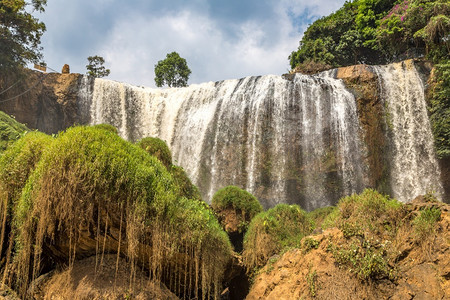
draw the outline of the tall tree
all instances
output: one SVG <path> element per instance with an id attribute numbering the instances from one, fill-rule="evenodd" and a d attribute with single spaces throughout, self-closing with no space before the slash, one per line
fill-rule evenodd
<path id="1" fill-rule="evenodd" d="M 30 62 L 38 63 L 42 57 L 40 43 L 40 39 L 45 30 L 45 24 L 32 15 L 31 9 L 34 11 L 44 12 L 44 7 L 46 4 L 47 0 L 33 0 L 29 1 L 19 0 L 2 0 L 0 3 L 0 72 L 6 72 L 17 69 L 24 66 Z"/>
<path id="2" fill-rule="evenodd" d="M 161 87 L 166 84 L 170 87 L 182 87 L 187 86 L 187 84 L 191 71 L 189 68 L 185 59 L 179 56 L 178 52 L 173 52 L 166 55 L 166 59 L 159 61 L 155 67 L 155 82 L 158 87 Z"/>
<path id="3" fill-rule="evenodd" d="M 105 68 L 104 65 L 105 61 L 103 57 L 99 56 L 95 55 L 97 56 L 89 56 L 88 59 L 88 65 L 86 65 L 87 71 L 87 75 L 88 75 L 95 78 L 99 78 L 107 76 L 110 74 L 110 70 Z"/>

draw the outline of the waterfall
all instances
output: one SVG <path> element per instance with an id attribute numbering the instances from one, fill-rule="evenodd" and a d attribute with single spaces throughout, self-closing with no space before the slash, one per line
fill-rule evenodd
<path id="1" fill-rule="evenodd" d="M 435 155 L 431 127 L 428 117 L 423 83 L 414 65 L 413 60 L 404 62 L 374 67 L 380 82 L 381 95 L 384 102 L 387 125 L 389 129 L 391 142 L 391 187 L 393 196 L 403 202 L 412 200 L 417 196 L 432 191 L 438 198 L 442 198 L 443 190 L 440 180 L 440 171 Z"/>
<path id="2" fill-rule="evenodd" d="M 161 89 L 144 88 L 102 79 L 95 79 L 94 84 L 83 80 L 84 85 L 91 84 L 92 88 L 81 88 L 83 95 L 84 110 L 90 110 L 90 124 L 108 123 L 115 126 L 123 138 L 135 141 L 147 136 L 155 136 L 165 140 L 171 149 L 174 162 L 183 167 L 200 190 L 205 200 L 209 201 L 218 189 L 231 184 L 239 186 L 256 195 L 266 208 L 281 203 L 296 203 L 308 210 L 335 203 L 341 196 L 362 190 L 364 177 L 360 149 L 360 130 L 354 97 L 341 82 L 324 73 L 318 76 L 295 75 L 291 81 L 272 75 L 206 83 L 183 88 Z"/>

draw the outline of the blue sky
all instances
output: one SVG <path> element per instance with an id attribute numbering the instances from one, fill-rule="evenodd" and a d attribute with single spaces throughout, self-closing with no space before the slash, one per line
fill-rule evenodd
<path id="1" fill-rule="evenodd" d="M 69 64 L 72 72 L 86 73 L 87 56 L 98 55 L 105 57 L 107 67 L 112 70 L 108 78 L 137 85 L 154 87 L 154 65 L 169 52 L 176 51 L 186 59 L 192 72 L 189 84 L 243 77 L 253 75 L 278 74 L 286 73 L 289 68 L 287 56 L 296 49 L 304 31 L 310 23 L 319 17 L 330 13 L 342 6 L 344 0 L 215 0 L 130 0 L 126 1 L 112 0 L 48 0 L 46 12 L 36 16 L 47 25 L 47 30 L 42 38 L 44 58 L 50 68 L 60 71 L 65 63 Z"/>

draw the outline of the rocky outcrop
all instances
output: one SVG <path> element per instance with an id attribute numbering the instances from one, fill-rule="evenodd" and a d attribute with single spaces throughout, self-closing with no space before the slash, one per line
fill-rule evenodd
<path id="1" fill-rule="evenodd" d="M 56 133 L 68 127 L 80 122 L 78 106 L 78 88 L 82 75 L 76 74 L 40 73 L 40 72 L 28 70 L 24 75 L 0 79 L 0 84 L 2 91 L 12 86 L 8 91 L 0 95 L 0 110 L 10 115 L 13 115 L 17 121 L 23 123 L 32 129 L 37 129 L 49 134 Z"/>
<path id="2" fill-rule="evenodd" d="M 336 77 L 343 80 L 347 87 L 355 96 L 357 103 L 358 115 L 360 123 L 363 129 L 361 133 L 365 146 L 365 161 L 369 167 L 368 186 L 377 189 L 382 192 L 389 193 L 389 168 L 386 167 L 387 163 L 387 156 L 383 154 L 387 152 L 387 144 L 385 136 L 386 128 L 385 130 L 384 110 L 378 89 L 377 76 L 368 65 L 357 65 L 356 66 L 344 67 L 337 69 Z"/>

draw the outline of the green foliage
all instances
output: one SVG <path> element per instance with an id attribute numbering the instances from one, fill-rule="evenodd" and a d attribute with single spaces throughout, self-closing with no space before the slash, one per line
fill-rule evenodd
<path id="1" fill-rule="evenodd" d="M 27 2 L 20 0 L 0 1 L 0 73 L 5 73 L 18 68 L 23 67 L 30 62 L 38 63 L 42 56 L 39 45 L 41 36 L 46 29 L 44 23 L 41 22 L 30 13 L 32 9 L 43 13 L 47 0 L 34 0 Z"/>
<path id="2" fill-rule="evenodd" d="M 337 210 L 336 207 L 332 206 L 327 206 L 329 207 L 324 207 L 316 209 L 308 213 L 309 218 L 314 222 L 314 227 L 317 228 L 321 228 L 324 221 L 329 215 L 333 213 Z"/>
<path id="3" fill-rule="evenodd" d="M 154 137 L 148 137 L 140 140 L 137 144 L 137 145 L 143 149 L 148 153 L 153 156 L 154 156 L 160 161 L 168 168 L 172 165 L 172 156 L 169 148 L 166 143 L 162 140 L 158 138 Z"/>
<path id="4" fill-rule="evenodd" d="M 403 213 L 402 208 L 402 204 L 396 200 L 383 195 L 372 189 L 366 189 L 360 194 L 355 194 L 345 197 L 340 200 L 336 211 L 329 214 L 324 221 L 324 227 L 330 227 L 335 226 L 345 231 L 348 237 L 369 232 L 378 233 L 384 231 L 386 227 L 393 228 L 397 228 L 401 222 L 400 217 Z"/>
<path id="5" fill-rule="evenodd" d="M 289 57 L 292 69 L 306 63 L 317 63 L 329 65 L 335 67 L 361 63 L 381 64 L 395 60 L 426 54 L 428 58 L 436 62 L 446 58 L 450 50 L 450 41 L 448 37 L 450 30 L 450 6 L 447 0 L 406 0 L 402 1 L 390 0 L 355 0 L 350 2 L 346 2 L 341 9 L 326 17 L 321 18 L 308 27 L 300 43 L 298 50 L 291 53 Z M 301 66 L 300 71 L 304 71 Z"/>
<path id="6" fill-rule="evenodd" d="M 318 276 L 316 270 L 311 270 L 311 268 L 310 268 L 307 275 L 306 276 L 306 280 L 308 284 L 309 288 L 310 294 L 312 297 L 316 297 L 317 293 L 318 286 L 317 285 L 317 278 Z"/>
<path id="7" fill-rule="evenodd" d="M 53 138 L 43 133 L 37 132 L 29 132 L 21 138 L 4 152 L 0 158 L 0 190 L 7 193 L 6 198 L 16 201 L 19 197 L 22 189 L 25 185 L 30 173 L 34 170 L 35 166 L 41 157 L 43 150 L 51 144 L 53 140 Z"/>
<path id="8" fill-rule="evenodd" d="M 176 185 L 179 187 L 179 196 L 197 200 L 202 201 L 202 199 L 200 193 L 198 189 L 191 181 L 186 173 L 183 168 L 178 166 L 172 165 L 170 168 L 170 172 Z"/>
<path id="9" fill-rule="evenodd" d="M 83 233 L 78 229 L 87 227 L 97 239 L 103 238 L 97 228 L 105 228 L 106 240 L 109 216 L 101 219 L 100 215 L 113 216 L 123 230 L 122 240 L 117 250 L 127 257 L 133 269 L 139 256 L 156 280 L 170 279 L 168 286 L 177 293 L 181 292 L 171 279 L 183 280 L 182 285 L 191 284 L 188 293 L 198 295 L 200 289 L 209 296 L 218 295 L 224 268 L 231 255 L 231 245 L 226 234 L 211 211 L 199 202 L 178 196 L 178 189 L 171 175 L 156 157 L 150 155 L 138 146 L 127 142 L 109 130 L 94 126 L 90 127 L 74 127 L 61 134 L 46 148 L 29 177 L 13 212 L 12 231 L 16 237 L 10 254 L 14 253 L 12 277 L 15 281 L 14 287 L 24 295 L 30 281 L 39 276 L 41 262 L 52 261 L 51 252 L 42 252 L 44 243 L 51 241 L 56 248 L 60 241 L 71 241 L 69 248 L 63 263 L 69 263 L 80 249 L 78 244 Z M 193 278 L 182 272 L 189 269 Z M 151 251 L 143 251 L 147 246 L 151 246 Z M 195 281 L 201 275 L 201 282 Z M 174 257 L 182 258 L 179 262 Z"/>
<path id="10" fill-rule="evenodd" d="M 435 71 L 431 78 L 432 93 L 431 91 L 429 110 L 430 112 L 430 120 L 435 141 L 436 153 L 439 158 L 445 158 L 450 157 L 450 60 L 446 60 L 435 66 Z"/>
<path id="11" fill-rule="evenodd" d="M 99 125 L 94 125 L 95 128 L 106 130 L 112 132 L 116 134 L 118 134 L 118 132 L 117 128 L 112 125 L 108 124 L 97 124 Z"/>
<path id="12" fill-rule="evenodd" d="M 304 252 L 308 252 L 313 249 L 317 249 L 319 246 L 320 242 L 313 238 L 309 237 L 305 237 L 303 240 L 303 248 Z"/>
<path id="13" fill-rule="evenodd" d="M 106 77 L 110 74 L 110 70 L 105 68 L 104 65 L 105 61 L 103 57 L 99 56 L 95 55 L 97 56 L 90 56 L 86 59 L 88 59 L 88 65 L 86 65 L 87 71 L 87 75 L 91 77 L 98 78 Z"/>
<path id="14" fill-rule="evenodd" d="M 362 280 L 377 279 L 381 279 L 385 278 L 390 279 L 395 279 L 395 269 L 389 265 L 386 254 L 386 244 L 379 245 L 378 243 L 372 243 L 366 240 L 361 247 L 355 242 L 348 247 L 337 247 L 330 243 L 328 249 L 330 251 L 338 264 L 350 267 L 350 271 L 358 276 Z"/>
<path id="15" fill-rule="evenodd" d="M 243 214 L 248 222 L 255 216 L 259 213 L 263 211 L 263 209 L 257 198 L 250 193 L 238 187 L 234 186 L 228 186 L 217 191 L 213 196 L 211 204 L 214 210 L 221 210 L 231 208 Z"/>
<path id="16" fill-rule="evenodd" d="M 155 66 L 155 82 L 158 87 L 161 87 L 166 84 L 169 87 L 186 87 L 191 71 L 189 68 L 185 59 L 180 57 L 176 51 L 171 53 L 167 54 L 165 59 L 159 61 Z"/>
<path id="17" fill-rule="evenodd" d="M 279 204 L 273 208 L 261 213 L 254 217 L 244 238 L 244 243 L 243 260 L 245 265 L 249 270 L 263 266 L 270 257 L 281 252 L 294 247 L 300 248 L 302 238 L 312 232 L 313 228 L 313 222 L 309 219 L 308 214 L 296 205 Z"/>
<path id="18" fill-rule="evenodd" d="M 413 221 L 414 229 L 420 240 L 425 237 L 434 231 L 435 225 L 440 219 L 441 214 L 441 210 L 435 206 L 430 208 L 426 208 L 420 211 L 420 213 Z"/>
<path id="19" fill-rule="evenodd" d="M 15 141 L 20 138 L 23 134 L 29 130 L 26 126 L 18 122 L 11 117 L 4 113 L 5 112 L 0 111 L 0 153 L 6 149 L 10 145 Z"/>

